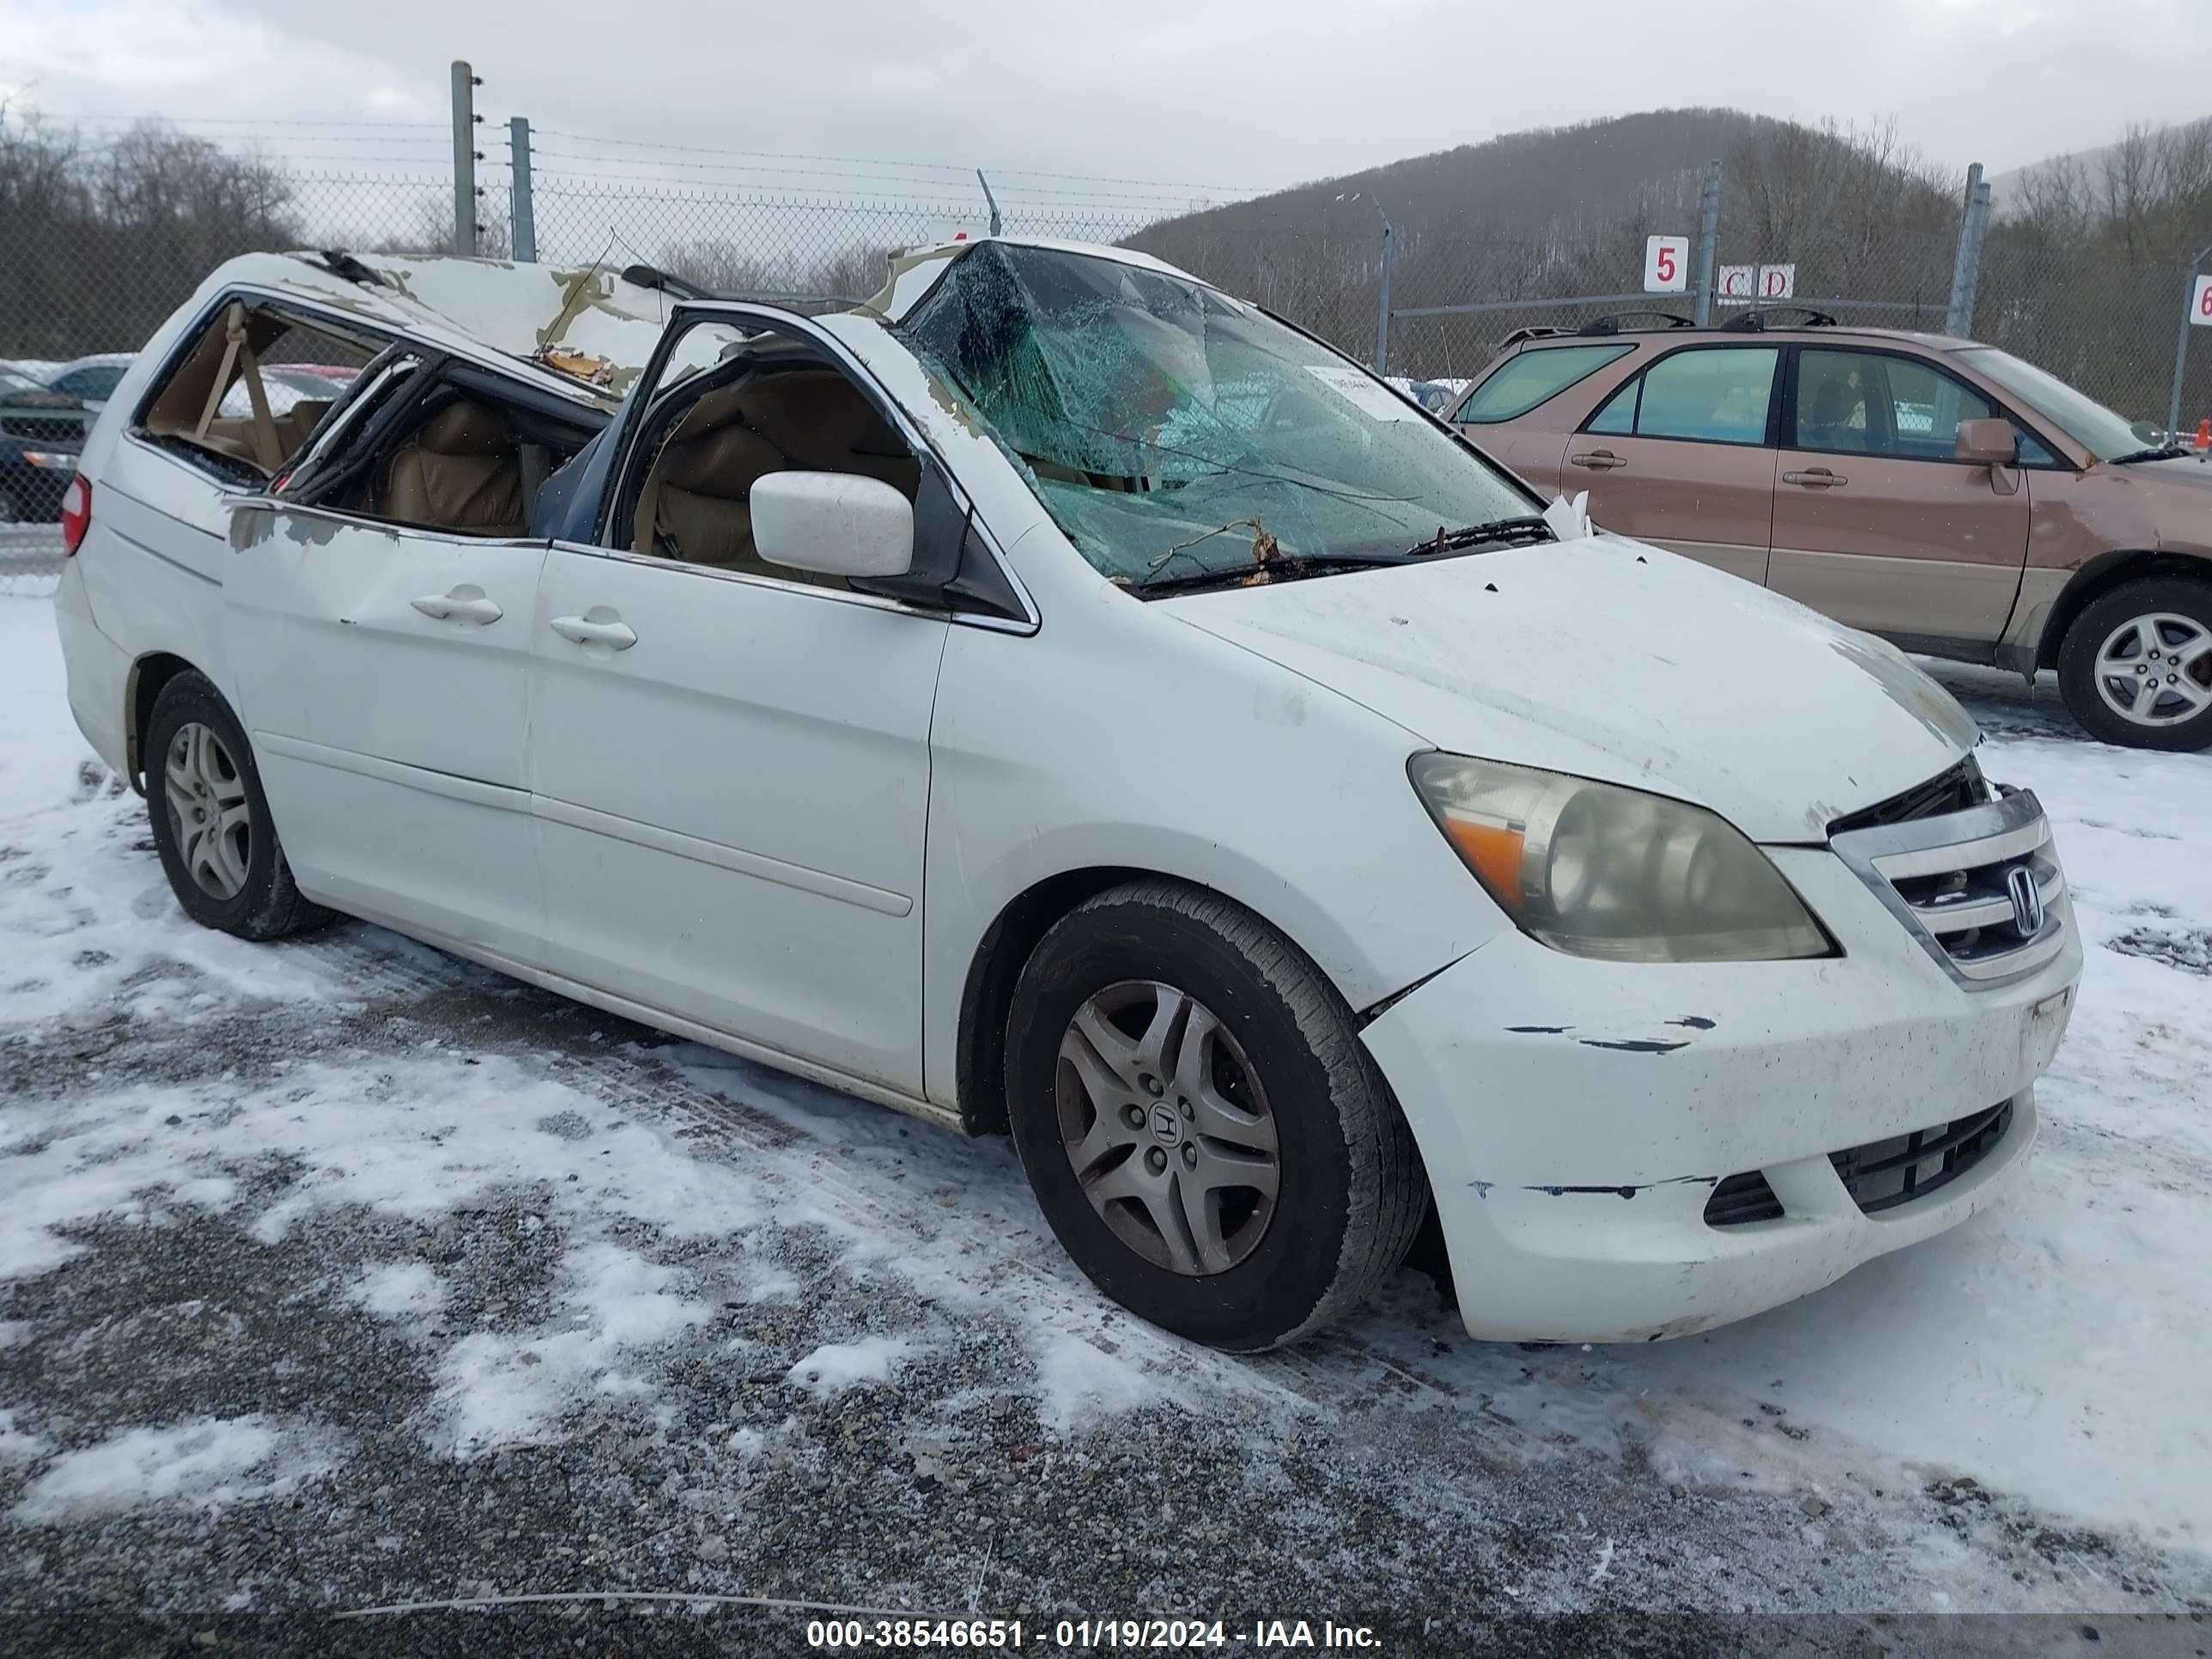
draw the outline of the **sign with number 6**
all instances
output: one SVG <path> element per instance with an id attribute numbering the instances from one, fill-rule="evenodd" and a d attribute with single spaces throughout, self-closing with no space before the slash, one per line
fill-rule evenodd
<path id="1" fill-rule="evenodd" d="M 1644 291 L 1678 293 L 1687 290 L 1689 238 L 1680 236 L 1656 235 L 1648 238 L 1643 288 Z"/>
<path id="2" fill-rule="evenodd" d="M 2212 275 L 2200 275 L 2196 279 L 2189 314 L 2189 321 L 2195 325 L 2212 326 Z"/>

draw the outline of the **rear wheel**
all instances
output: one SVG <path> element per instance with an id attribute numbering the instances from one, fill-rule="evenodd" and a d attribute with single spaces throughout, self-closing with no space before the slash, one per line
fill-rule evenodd
<path id="1" fill-rule="evenodd" d="M 187 913 L 204 926 L 255 940 L 270 939 L 325 924 L 332 915 L 300 895 L 276 834 L 246 735 L 213 685 L 198 672 L 186 672 L 168 681 L 156 696 L 146 728 L 147 794 L 153 840 L 173 891 Z"/>
<path id="2" fill-rule="evenodd" d="M 2126 583 L 2090 604 L 2069 627 L 2060 651 L 2059 672 L 2062 692 L 2076 720 L 2093 735 L 2116 744 L 2190 751 L 2212 744 L 2212 585 L 2185 578 L 2160 577 Z"/>
<path id="3" fill-rule="evenodd" d="M 1426 1188 L 1409 1131 L 1358 1036 L 1352 1012 L 1307 957 L 1263 921 L 1217 896 L 1165 881 L 1144 881 L 1112 890 L 1072 912 L 1038 945 L 1017 987 L 1006 1036 L 1009 1116 L 1014 1139 L 1040 1205 L 1065 1249 L 1100 1288 L 1145 1318 L 1195 1340 L 1239 1352 L 1271 1348 L 1327 1324 L 1368 1296 L 1401 1261 L 1426 1208 Z"/>

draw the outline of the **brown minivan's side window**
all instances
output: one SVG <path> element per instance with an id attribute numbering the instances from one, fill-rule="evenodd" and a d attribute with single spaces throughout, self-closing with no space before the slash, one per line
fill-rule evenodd
<path id="1" fill-rule="evenodd" d="M 1589 433 L 1751 445 L 1765 444 L 1779 357 L 1777 347 L 1705 348 L 1680 350 L 1662 359 L 1614 394 L 1588 424 Z"/>
<path id="2" fill-rule="evenodd" d="M 1948 461 L 1954 458 L 1956 428 L 1962 421 L 1990 418 L 1996 413 L 1986 398 L 1931 366 L 1915 360 L 1875 353 L 1805 348 L 1800 353 L 1794 411 L 1798 449 Z"/>

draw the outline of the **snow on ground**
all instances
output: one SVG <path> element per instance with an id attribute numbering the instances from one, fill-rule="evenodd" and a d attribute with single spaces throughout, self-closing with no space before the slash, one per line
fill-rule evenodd
<path id="1" fill-rule="evenodd" d="M 207 1510 L 254 1498 L 283 1496 L 326 1471 L 330 1459 L 311 1437 L 287 1431 L 255 1418 L 191 1422 L 161 1429 L 135 1428 L 58 1458 L 30 1486 L 13 1513 L 18 1522 L 45 1523 L 97 1516 L 167 1502 Z"/>
<path id="2" fill-rule="evenodd" d="M 2014 680 L 1943 668 L 1988 729 L 1987 770 L 2037 790 L 2056 820 L 2091 962 L 2070 1035 L 2040 1093 L 2044 1139 L 2022 1183 L 1973 1222 L 1791 1307 L 1700 1338 L 1630 1350 L 1525 1349 L 1468 1342 L 1423 1275 L 1408 1270 L 1345 1328 L 1290 1354 L 1242 1361 L 1188 1348 L 1107 1305 L 1059 1255 L 1003 1142 L 966 1143 L 866 1104 L 599 1015 L 357 924 L 282 946 L 247 946 L 185 923 L 145 840 L 143 805 L 89 761 L 68 720 L 47 605 L 0 600 L 0 1575 L 52 1600 L 102 1595 L 121 1548 L 149 1602 L 353 1601 L 583 1583 L 801 1593 L 989 1607 L 1266 1604 L 1325 1589 L 1347 1607 L 1826 1607 L 2194 1608 L 2211 1607 L 2212 1304 L 2212 757 L 2137 755 L 2085 743 Z M 251 1537 L 283 1529 L 287 1566 Z"/>

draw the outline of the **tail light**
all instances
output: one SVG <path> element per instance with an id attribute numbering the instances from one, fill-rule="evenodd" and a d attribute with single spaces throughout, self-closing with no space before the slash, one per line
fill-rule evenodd
<path id="1" fill-rule="evenodd" d="M 64 495 L 60 510 L 60 525 L 65 555 L 73 556 L 79 549 L 91 522 L 92 486 L 80 473 L 71 480 Z"/>

